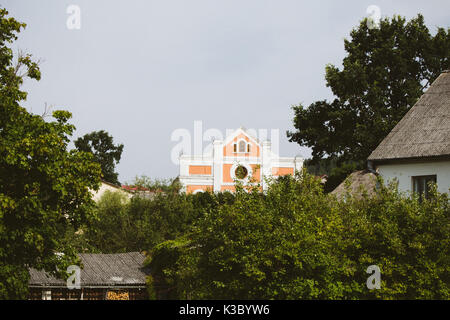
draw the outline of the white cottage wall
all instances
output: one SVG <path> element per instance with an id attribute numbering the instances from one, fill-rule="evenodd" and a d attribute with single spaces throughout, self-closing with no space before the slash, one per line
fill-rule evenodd
<path id="1" fill-rule="evenodd" d="M 438 191 L 442 193 L 449 193 L 450 185 L 450 161 L 427 161 L 429 162 L 413 163 L 389 164 L 377 165 L 378 172 L 384 179 L 386 183 L 396 178 L 398 179 L 400 191 L 412 191 L 412 176 L 437 175 L 437 183 Z"/>

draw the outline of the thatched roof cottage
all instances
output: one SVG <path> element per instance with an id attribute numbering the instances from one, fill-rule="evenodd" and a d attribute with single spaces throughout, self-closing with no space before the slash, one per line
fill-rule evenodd
<path id="1" fill-rule="evenodd" d="M 388 135 L 372 153 L 368 159 L 368 165 L 370 169 L 375 169 L 387 181 L 397 179 L 399 184 L 399 191 L 412 191 L 427 195 L 429 191 L 429 182 L 435 182 L 439 192 L 449 192 L 450 186 L 450 69 L 440 75 Z"/>

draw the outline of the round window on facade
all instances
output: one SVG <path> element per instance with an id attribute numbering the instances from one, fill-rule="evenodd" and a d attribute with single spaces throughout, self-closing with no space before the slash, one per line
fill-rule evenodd
<path id="1" fill-rule="evenodd" d="M 241 180 L 246 178 L 248 174 L 248 172 L 247 168 L 241 165 L 236 168 L 235 173 L 236 178 Z"/>

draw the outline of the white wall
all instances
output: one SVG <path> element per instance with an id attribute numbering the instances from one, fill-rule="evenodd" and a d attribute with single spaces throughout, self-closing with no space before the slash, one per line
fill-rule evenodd
<path id="1" fill-rule="evenodd" d="M 442 193 L 447 192 L 448 194 L 450 187 L 450 161 L 428 161 L 430 162 L 418 163 L 392 164 L 377 165 L 378 172 L 382 175 L 386 183 L 393 180 L 395 178 L 397 178 L 399 182 L 399 191 L 412 191 L 412 176 L 433 175 L 437 175 L 437 181 L 438 191 Z"/>
<path id="2" fill-rule="evenodd" d="M 125 195 L 126 195 L 129 200 L 132 196 L 130 193 L 120 189 L 120 188 L 112 186 L 103 182 L 102 181 L 100 187 L 98 191 L 91 190 L 92 195 L 93 195 L 92 199 L 96 202 L 98 201 L 107 190 L 113 192 L 120 192 Z"/>
<path id="3" fill-rule="evenodd" d="M 260 164 L 262 172 L 264 177 L 272 177 L 272 167 L 288 167 L 301 171 L 303 166 L 304 159 L 300 157 L 294 158 L 284 157 L 280 157 L 272 152 L 270 142 L 265 140 L 262 144 L 262 155 L 259 157 L 233 156 L 223 157 L 223 148 L 227 141 L 215 140 L 213 144 L 213 151 L 211 154 L 199 155 L 181 155 L 179 158 L 180 173 L 179 178 L 182 185 L 182 191 L 186 191 L 186 185 L 213 185 L 213 191 L 220 191 L 222 186 L 231 185 L 235 183 L 223 183 L 223 164 L 235 164 L 239 163 L 247 166 L 251 173 L 250 164 Z M 189 175 L 189 165 L 204 165 L 213 166 L 212 176 Z M 262 185 L 265 191 L 268 187 L 263 178 Z M 231 174 L 233 177 L 234 168 Z"/>

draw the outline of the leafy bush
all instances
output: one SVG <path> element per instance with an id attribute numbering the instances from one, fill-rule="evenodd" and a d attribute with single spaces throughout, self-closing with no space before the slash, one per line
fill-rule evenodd
<path id="1" fill-rule="evenodd" d="M 212 208 L 234 201 L 234 195 L 228 192 L 215 195 L 210 193 L 187 194 L 179 193 L 177 185 L 159 181 L 157 187 L 160 191 L 149 197 L 144 197 L 139 193 L 129 200 L 121 192 L 113 192 L 107 191 L 98 202 L 94 217 L 90 221 L 89 228 L 84 227 L 75 234 L 72 229 L 68 234 L 66 241 L 71 243 L 77 247 L 79 252 L 91 252 L 114 253 L 134 251 L 146 251 L 167 240 L 173 240 L 186 234 L 190 229 L 192 224 Z"/>
<path id="2" fill-rule="evenodd" d="M 153 289 L 157 298 L 231 299 L 449 299 L 449 200 L 447 195 L 434 192 L 434 197 L 421 203 L 418 198 L 399 193 L 394 185 L 381 186 L 375 197 L 353 197 L 349 193 L 344 202 L 323 193 L 320 183 L 316 178 L 304 173 L 295 177 L 284 177 L 273 183 L 266 194 L 258 193 L 256 189 L 249 193 L 238 186 L 234 201 L 208 207 L 185 235 L 178 240 L 163 243 L 154 248 L 148 262 L 155 280 Z M 377 265 L 381 270 L 381 289 L 370 290 L 366 287 L 367 269 L 371 265 Z"/>

